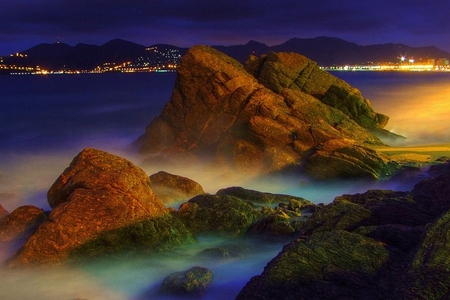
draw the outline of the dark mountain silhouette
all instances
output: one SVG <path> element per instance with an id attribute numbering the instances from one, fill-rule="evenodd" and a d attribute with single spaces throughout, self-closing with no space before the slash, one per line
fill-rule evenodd
<path id="1" fill-rule="evenodd" d="M 252 41 L 245 45 L 224 47 L 222 45 L 213 47 L 242 62 L 244 62 L 254 50 L 258 56 L 269 51 L 282 52 L 294 52 L 299 53 L 317 62 L 321 66 L 352 64 L 365 64 L 369 62 L 396 62 L 400 56 L 404 56 L 417 58 L 432 58 L 436 59 L 444 57 L 450 58 L 450 54 L 433 46 L 425 47 L 413 47 L 402 44 L 379 44 L 363 46 L 337 38 L 327 37 L 307 38 L 309 39 L 294 38 L 289 40 L 282 44 L 269 47 L 263 44 Z"/>
<path id="2" fill-rule="evenodd" d="M 350 64 L 365 64 L 369 62 L 396 62 L 400 56 L 419 58 L 450 58 L 450 54 L 433 46 L 423 47 L 413 47 L 402 44 L 380 44 L 363 46 L 337 38 L 327 37 L 306 38 L 293 38 L 279 45 L 271 46 L 252 40 L 244 45 L 222 46 L 218 45 L 212 47 L 244 63 L 250 55 L 260 56 L 270 51 L 281 52 L 294 52 L 302 54 L 324 66 Z M 73 69 L 90 70 L 107 63 L 121 64 L 125 62 L 144 61 L 154 64 L 163 64 L 170 59 L 175 60 L 179 58 L 167 57 L 168 53 L 178 53 L 183 56 L 188 49 L 165 44 L 158 44 L 148 47 L 120 39 L 115 39 L 100 46 L 79 43 L 74 47 L 63 43 L 41 44 L 21 52 L 27 57 L 5 57 L 5 63 L 21 66 L 40 66 L 49 70 L 65 69 Z M 145 49 L 157 47 L 161 51 L 149 51 Z"/>

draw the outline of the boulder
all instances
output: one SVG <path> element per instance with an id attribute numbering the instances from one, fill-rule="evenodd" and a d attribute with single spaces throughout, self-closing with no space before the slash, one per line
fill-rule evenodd
<path id="1" fill-rule="evenodd" d="M 18 239 L 32 233 L 43 221 L 47 219 L 47 215 L 43 210 L 31 205 L 25 205 L 17 208 L 10 214 L 0 220 L 0 241 L 10 241 Z"/>
<path id="2" fill-rule="evenodd" d="M 198 266 L 195 266 L 186 271 L 173 273 L 164 279 L 159 289 L 159 293 L 166 294 L 171 294 L 187 296 L 201 296 L 205 293 L 208 286 L 211 282 L 213 278 L 213 274 L 212 271 L 206 268 Z"/>
<path id="3" fill-rule="evenodd" d="M 163 171 L 161 171 L 150 176 L 151 183 L 151 187 L 154 193 L 162 202 L 166 204 L 176 202 L 185 201 L 190 199 L 195 196 L 205 193 L 201 185 L 198 183 L 188 178 L 176 175 L 171 174 Z"/>
<path id="4" fill-rule="evenodd" d="M 232 196 L 223 196 L 204 194 L 195 197 L 180 206 L 178 213 L 181 220 L 185 223 L 187 228 L 195 234 L 200 235 L 209 235 L 207 234 L 229 236 L 231 237 L 244 235 L 252 223 L 256 221 L 261 215 L 257 208 L 250 203 Z"/>
<path id="5" fill-rule="evenodd" d="M 256 76 L 258 80 L 244 69 L 238 62 L 222 53 L 207 46 L 194 46 L 187 52 L 177 70 L 177 78 L 171 98 L 160 115 L 151 122 L 136 143 L 140 153 L 146 156 L 147 163 L 191 161 L 209 163 L 216 170 L 235 172 L 253 176 L 278 172 L 300 171 L 306 163 L 309 176 L 316 171 L 329 166 L 328 159 L 332 159 L 338 171 L 320 173 L 319 178 L 335 178 L 340 176 L 377 179 L 383 177 L 391 166 L 387 157 L 366 147 L 384 144 L 369 131 L 382 126 L 388 121 L 374 112 L 368 100 L 352 96 L 350 100 L 342 99 L 351 114 L 338 105 L 333 106 L 322 101 L 331 85 L 337 82 L 347 90 L 356 93 L 349 85 L 317 68 L 313 62 L 298 54 L 288 53 L 271 53 L 261 66 L 260 72 Z M 314 165 L 308 169 L 308 164 Z"/>
<path id="6" fill-rule="evenodd" d="M 113 252 L 146 248 L 148 250 L 173 246 L 191 238 L 181 222 L 172 222 L 172 216 L 151 190 L 149 177 L 140 169 L 127 160 L 99 150 L 87 148 L 76 156 L 70 165 L 57 179 L 48 192 L 48 201 L 53 209 L 49 216 L 48 221 L 44 221 L 10 260 L 9 268 L 27 265 L 58 264 L 94 257 Z"/>

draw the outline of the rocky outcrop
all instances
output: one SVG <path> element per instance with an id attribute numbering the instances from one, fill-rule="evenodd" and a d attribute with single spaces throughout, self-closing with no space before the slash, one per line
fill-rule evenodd
<path id="1" fill-rule="evenodd" d="M 178 71 L 177 78 L 171 99 L 166 105 L 161 115 L 153 120 L 136 143 L 140 147 L 139 152 L 147 156 L 147 162 L 176 161 L 204 161 L 208 158 L 215 169 L 228 168 L 232 171 L 256 175 L 284 171 L 301 170 L 318 179 L 344 177 L 380 178 L 391 174 L 394 168 L 387 157 L 366 147 L 383 143 L 369 131 L 385 126 L 388 118 L 374 112 L 368 100 L 364 99 L 357 90 L 318 68 L 315 63 L 296 53 L 271 53 L 266 57 L 247 64 L 246 69 L 235 60 L 207 46 L 195 46 L 184 56 Z M 331 159 L 334 171 L 329 172 Z M 323 168 L 328 171 L 317 172 Z"/>
<path id="2" fill-rule="evenodd" d="M 279 53 L 271 52 L 258 59 L 252 55 L 244 67 L 265 86 L 274 91 L 280 93 L 285 89 L 297 90 L 312 95 L 324 103 L 330 106 L 338 109 L 354 120 L 364 128 L 383 128 L 387 123 L 389 119 L 387 116 L 376 113 L 373 109 L 369 100 L 364 98 L 359 90 L 351 86 L 344 81 L 320 69 L 316 62 L 296 53 Z"/>
<path id="3" fill-rule="evenodd" d="M 163 171 L 161 171 L 150 176 L 151 183 L 151 187 L 154 193 L 163 203 L 167 204 L 175 202 L 185 201 L 190 199 L 195 196 L 205 193 L 201 185 L 198 183 L 188 178 L 176 175 L 171 174 Z"/>
<path id="4" fill-rule="evenodd" d="M 402 192 L 373 190 L 362 194 L 344 195 L 336 198 L 333 203 L 318 209 L 299 229 L 299 238 L 286 246 L 266 267 L 262 274 L 251 279 L 240 293 L 236 299 L 447 299 L 450 292 L 449 252 L 450 196 L 448 189 L 450 177 L 450 168 L 447 171 L 417 184 L 412 192 Z"/>
<path id="5" fill-rule="evenodd" d="M 205 293 L 207 288 L 213 279 L 213 275 L 212 271 L 206 268 L 198 266 L 196 266 L 186 271 L 173 273 L 164 279 L 159 290 L 160 294 L 172 294 L 186 296 L 201 296 Z"/>
<path id="6" fill-rule="evenodd" d="M 94 149 L 85 149 L 75 157 L 71 164 L 59 177 L 48 192 L 48 202 L 53 209 L 49 216 L 29 238 L 9 262 L 9 267 L 14 267 L 32 264 L 57 264 L 121 251 L 145 249 L 149 251 L 157 249 L 166 249 L 192 238 L 181 222 L 177 222 L 152 192 L 149 179 L 146 173 L 125 159 Z"/>
<path id="7" fill-rule="evenodd" d="M 43 210 L 31 205 L 25 205 L 17 208 L 10 214 L 9 214 L 2 219 L 0 219 L 0 241 L 10 241 L 18 239 L 24 237 L 28 234 L 32 233 L 43 221 L 47 219 L 47 215 Z"/>

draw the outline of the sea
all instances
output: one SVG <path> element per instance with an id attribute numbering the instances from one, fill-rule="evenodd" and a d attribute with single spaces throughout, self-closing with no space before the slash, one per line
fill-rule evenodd
<path id="1" fill-rule="evenodd" d="M 144 131 L 149 122 L 160 114 L 165 104 L 169 101 L 177 73 L 113 73 L 105 74 L 0 76 L 0 204 L 10 212 L 21 205 L 31 204 L 49 211 L 46 196 L 47 190 L 81 150 L 87 147 L 97 148 L 126 158 L 139 166 L 141 162 L 139 157 L 130 152 L 130 146 Z M 0 269 L 0 299 L 177 299 L 160 296 L 155 292 L 164 277 L 176 271 L 183 271 L 198 263 L 192 259 L 198 251 L 225 242 L 221 239 L 212 237 L 199 240 L 196 245 L 179 249 L 169 255 L 148 257 L 111 263 L 94 264 L 81 267 L 65 267 L 35 271 L 11 271 Z M 331 73 L 357 87 L 370 102 L 376 111 L 389 116 L 390 120 L 385 129 L 407 137 L 401 146 L 429 145 L 450 143 L 450 73 L 426 72 L 384 72 L 343 71 Z M 236 185 L 267 192 L 291 194 L 305 198 L 317 203 L 329 203 L 337 196 L 348 193 L 363 192 L 371 188 L 390 188 L 398 190 L 408 190 L 413 186 L 377 183 L 367 184 L 351 182 L 330 183 L 320 186 L 295 178 L 277 178 L 264 182 L 231 177 L 227 180 L 215 180 L 209 176 L 203 176 L 199 170 L 166 169 L 165 171 L 192 178 L 201 184 L 208 193 L 215 193 L 218 189 Z M 269 246 L 259 247 L 250 255 L 225 261 L 212 261 L 203 263 L 215 273 L 213 283 L 203 299 L 233 299 L 250 278 L 261 273 L 265 265 L 282 249 L 282 245 L 274 244 Z M 0 243 L 0 263 L 5 261 L 19 246 Z M 147 166 L 144 170 L 149 174 L 160 171 Z"/>

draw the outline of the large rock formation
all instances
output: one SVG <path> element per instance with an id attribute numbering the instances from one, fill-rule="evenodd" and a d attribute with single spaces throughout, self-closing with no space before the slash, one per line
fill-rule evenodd
<path id="1" fill-rule="evenodd" d="M 283 251 L 268 264 L 262 274 L 251 279 L 240 293 L 236 299 L 447 299 L 450 292 L 450 246 L 449 242 L 450 218 L 450 170 L 447 164 L 446 172 L 421 182 L 410 192 L 401 192 L 374 190 L 361 194 L 340 196 L 331 204 L 317 210 L 300 228 L 300 238 L 284 247 Z"/>
<path id="2" fill-rule="evenodd" d="M 272 53 L 261 59 L 252 59 L 245 68 L 235 60 L 207 46 L 194 46 L 183 58 L 171 99 L 165 107 L 161 115 L 152 121 L 137 142 L 141 153 L 146 155 L 148 161 L 183 159 L 195 160 L 209 158 L 216 169 L 220 167 L 231 167 L 233 171 L 263 174 L 305 167 L 304 171 L 313 177 L 321 179 L 341 177 L 353 177 L 378 178 L 390 175 L 395 168 L 385 156 L 366 147 L 383 143 L 369 131 L 382 128 L 387 123 L 387 117 L 374 112 L 369 102 L 354 88 L 318 68 L 315 63 L 301 55 L 292 53 Z"/>
<path id="3" fill-rule="evenodd" d="M 154 195 L 150 187 L 150 180 L 146 173 L 127 160 L 96 149 L 85 149 L 75 158 L 67 169 L 63 172 L 50 189 L 48 193 L 48 202 L 53 209 L 50 214 L 48 221 L 44 221 L 9 262 L 9 266 L 13 267 L 31 264 L 54 264 L 128 250 L 148 249 L 165 249 L 193 238 L 180 221 L 175 220 L 166 208 Z"/>

